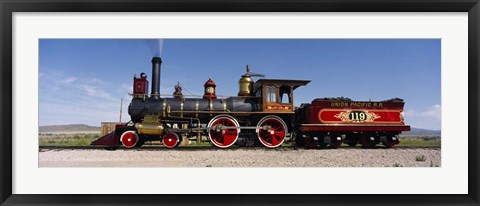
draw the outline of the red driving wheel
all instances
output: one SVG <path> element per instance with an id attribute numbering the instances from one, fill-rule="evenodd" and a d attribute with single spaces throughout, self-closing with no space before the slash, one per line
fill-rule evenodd
<path id="1" fill-rule="evenodd" d="M 260 141 L 264 146 L 271 148 L 275 148 L 281 145 L 284 141 L 287 133 L 287 129 L 286 125 L 282 119 L 277 116 L 271 115 L 265 117 L 261 119 L 257 125 L 257 134 Z"/>
<path id="2" fill-rule="evenodd" d="M 139 138 L 136 132 L 134 131 L 126 131 L 121 135 L 120 140 L 122 144 L 125 148 L 131 148 L 135 147 L 135 146 L 138 142 Z"/>
<path id="3" fill-rule="evenodd" d="M 178 145 L 178 144 L 180 140 L 179 136 L 175 133 L 170 132 L 170 133 L 165 134 L 162 140 L 163 143 L 165 147 L 169 148 L 173 148 Z"/>
<path id="4" fill-rule="evenodd" d="M 216 146 L 222 148 L 226 148 L 231 146 L 237 141 L 240 131 L 239 127 L 239 123 L 232 117 L 228 115 L 218 115 L 209 122 L 208 127 L 209 128 L 208 133 L 209 138 L 212 143 Z"/>

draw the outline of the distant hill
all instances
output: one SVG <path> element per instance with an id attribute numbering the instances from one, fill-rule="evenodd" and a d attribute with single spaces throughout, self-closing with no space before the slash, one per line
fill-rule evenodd
<path id="1" fill-rule="evenodd" d="M 412 126 L 411 131 L 406 131 L 401 133 L 404 134 L 413 134 L 430 135 L 441 135 L 441 130 L 428 130 L 426 129 L 414 128 Z"/>
<path id="2" fill-rule="evenodd" d="M 100 131 L 100 127 L 91 126 L 83 124 L 71 124 L 67 125 L 59 125 L 41 126 L 39 127 L 39 131 L 40 133 L 53 132 L 92 132 L 96 131 L 96 132 Z"/>

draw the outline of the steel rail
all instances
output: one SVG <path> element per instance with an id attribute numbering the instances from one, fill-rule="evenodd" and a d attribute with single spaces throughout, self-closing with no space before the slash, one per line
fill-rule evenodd
<path id="1" fill-rule="evenodd" d="M 375 149 L 383 149 L 387 150 L 404 149 L 440 149 L 440 146 L 424 146 L 396 145 L 392 148 L 388 148 L 381 146 L 377 146 L 373 148 L 362 148 L 361 146 L 353 147 L 346 146 L 342 146 L 336 149 L 327 149 L 329 148 L 321 149 L 308 149 L 301 147 L 289 146 L 274 148 L 268 148 L 260 146 L 256 147 L 246 147 L 234 146 L 227 148 L 218 148 L 214 146 L 181 146 L 171 149 L 165 147 L 161 145 L 149 145 L 138 148 L 133 148 L 129 149 L 121 147 L 115 147 L 115 148 L 103 146 L 39 146 L 39 151 L 48 150 L 106 150 L 104 149 L 111 150 L 235 150 L 239 149 L 248 150 L 256 150 L 260 149 L 269 150 L 331 150 L 354 149 L 364 150 Z"/>

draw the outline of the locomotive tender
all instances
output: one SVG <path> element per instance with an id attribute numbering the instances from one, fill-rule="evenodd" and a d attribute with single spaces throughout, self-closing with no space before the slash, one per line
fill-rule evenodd
<path id="1" fill-rule="evenodd" d="M 312 148 L 325 147 L 338 148 L 343 142 L 353 147 L 359 143 L 364 147 L 373 147 L 377 144 L 382 143 L 389 148 L 399 143 L 399 133 L 410 130 L 410 126 L 405 125 L 403 115 L 404 100 L 398 98 L 377 102 L 370 101 L 366 102 L 356 101 L 346 98 L 318 98 L 307 104 L 303 104 L 298 108 L 294 108 L 294 90 L 309 83 L 309 80 L 260 79 L 253 81 L 252 77 L 260 75 L 251 73 L 247 64 L 247 72 L 240 78 L 238 96 L 226 97 L 216 95 L 216 85 L 212 79 L 207 80 L 204 86 L 205 90 L 202 98 L 187 98 L 181 93 L 182 89 L 180 85 L 175 86 L 175 91 L 171 97 L 160 97 L 160 72 L 162 60 L 158 57 L 152 57 L 152 88 L 149 96 L 147 76 L 142 72 L 139 77 L 133 76 L 133 97 L 128 109 L 131 121 L 126 124 L 117 124 L 115 130 L 93 142 L 92 145 L 103 145 L 113 147 L 122 146 L 126 148 L 139 147 L 147 141 L 160 140 L 167 148 L 174 148 L 185 138 L 196 137 L 198 144 L 203 134 L 209 141 L 218 148 L 227 148 L 233 145 L 261 145 L 271 148 L 280 147 L 285 140 L 294 140 L 297 145 Z"/>

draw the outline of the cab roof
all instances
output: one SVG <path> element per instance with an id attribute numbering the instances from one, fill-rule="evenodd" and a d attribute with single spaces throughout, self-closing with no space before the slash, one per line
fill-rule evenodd
<path id="1" fill-rule="evenodd" d="M 256 81 L 253 86 L 253 91 L 256 91 L 264 85 L 269 86 L 293 86 L 294 91 L 298 87 L 307 85 L 310 81 L 311 80 L 294 80 L 276 79 L 260 79 Z"/>

